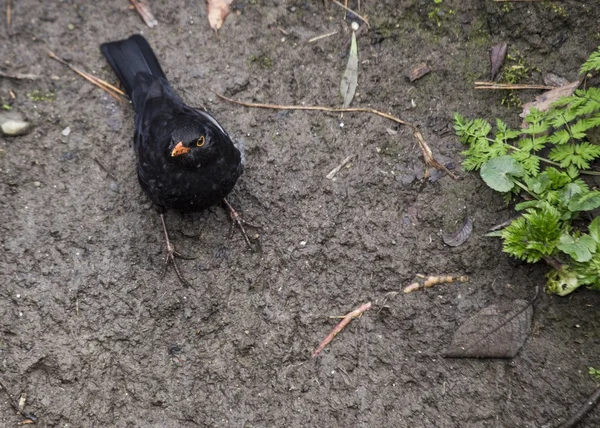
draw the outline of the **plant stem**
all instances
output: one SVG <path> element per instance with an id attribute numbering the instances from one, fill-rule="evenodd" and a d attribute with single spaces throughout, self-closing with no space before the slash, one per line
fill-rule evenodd
<path id="1" fill-rule="evenodd" d="M 515 179 L 514 183 L 529 194 L 534 198 L 539 201 L 539 197 L 533 193 L 522 183 L 516 180 Z"/>

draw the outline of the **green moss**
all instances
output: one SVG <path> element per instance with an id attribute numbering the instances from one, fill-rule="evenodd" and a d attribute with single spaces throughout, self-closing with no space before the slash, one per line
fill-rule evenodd
<path id="1" fill-rule="evenodd" d="M 563 6 L 554 1 L 544 1 L 543 4 L 545 7 L 549 9 L 555 14 L 562 17 L 568 17 L 568 13 L 566 8 Z"/>
<path id="2" fill-rule="evenodd" d="M 441 25 L 450 17 L 455 14 L 454 10 L 444 6 L 443 0 L 433 0 L 429 10 L 427 14 L 428 19 L 434 22 L 435 26 L 439 28 L 443 26 Z"/>
<path id="3" fill-rule="evenodd" d="M 468 33 L 468 42 L 475 48 L 479 48 L 488 47 L 491 41 L 491 38 L 487 26 L 485 17 L 478 16 L 471 26 Z"/>
<path id="4" fill-rule="evenodd" d="M 519 51 L 515 50 L 514 54 L 507 54 L 505 63 L 502 74 L 499 80 L 500 83 L 513 84 L 520 84 L 525 82 L 531 75 L 532 71 L 540 71 L 535 67 L 530 65 L 524 56 Z M 513 107 L 520 107 L 522 103 L 516 91 L 508 91 L 500 103 L 510 108 Z"/>
<path id="5" fill-rule="evenodd" d="M 272 67 L 273 65 L 273 61 L 270 57 L 265 54 L 261 54 L 259 55 L 251 55 L 248 60 L 248 63 L 250 67 L 254 65 L 256 65 L 260 67 L 260 68 L 267 69 Z"/>
<path id="6" fill-rule="evenodd" d="M 52 92 L 44 93 L 39 90 L 34 90 L 34 91 L 27 93 L 27 97 L 33 101 L 38 102 L 54 102 L 56 98 L 56 94 L 55 90 L 50 91 Z"/>
<path id="7" fill-rule="evenodd" d="M 377 34 L 385 39 L 391 38 L 399 34 L 400 34 L 400 25 L 398 22 L 387 16 L 383 17 L 375 16 L 370 19 L 370 23 L 374 30 Z"/>

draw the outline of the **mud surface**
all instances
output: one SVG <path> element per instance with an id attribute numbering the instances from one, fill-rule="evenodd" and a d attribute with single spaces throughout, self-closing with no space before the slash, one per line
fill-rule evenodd
<path id="1" fill-rule="evenodd" d="M 487 229 L 512 217 L 514 212 L 474 174 L 460 172 L 461 146 L 451 131 L 453 111 L 469 116 L 501 117 L 516 126 L 518 110 L 501 106 L 502 93 L 473 90 L 473 81 L 488 79 L 490 46 L 504 40 L 539 70 L 530 81 L 541 84 L 541 74 L 551 72 L 573 81 L 582 62 L 597 45 L 600 10 L 593 2 L 571 1 L 505 4 L 488 1 L 445 0 L 435 14 L 433 1 L 362 1 L 362 13 L 368 15 L 372 27 L 358 36 L 360 66 L 355 106 L 373 107 L 418 124 L 439 161 L 456 165 L 460 179 L 423 180 L 425 167 L 410 130 L 372 115 L 248 109 L 219 101 L 208 88 L 251 102 L 340 106 L 339 86 L 351 32 L 340 8 L 317 1 L 240 1 L 217 37 L 207 25 L 205 4 L 199 0 L 150 2 L 160 25 L 148 29 L 125 1 L 13 1 L 13 38 L 7 37 L 3 14 L 0 30 L 0 70 L 42 75 L 38 81 L 0 80 L 0 96 L 5 104 L 16 94 L 13 107 L 35 124 L 29 135 L 1 140 L 0 181 L 0 379 L 15 398 L 27 393 L 26 410 L 39 417 L 39 427 L 317 427 L 553 427 L 573 413 L 598 385 L 587 373 L 589 366 L 600 368 L 600 294 L 582 290 L 565 299 L 541 294 L 535 305 L 533 333 L 514 360 L 450 360 L 441 357 L 458 325 L 489 304 L 532 298 L 543 282 L 547 267 L 520 265 L 501 253 L 500 241 L 484 237 Z M 171 270 L 162 278 L 164 245 L 159 218 L 138 185 L 131 148 L 133 112 L 130 105 L 120 103 L 47 57 L 44 44 L 72 63 L 114 83 L 115 78 L 100 53 L 98 44 L 140 32 L 149 39 L 174 87 L 191 105 L 206 106 L 246 148 L 247 168 L 230 199 L 260 238 L 261 252 L 249 252 L 239 232 L 229 237 L 230 217 L 219 207 L 192 216 L 171 212 L 167 220 L 176 249 L 197 259 L 179 262 L 195 289 L 183 288 Z M 315 359 L 311 351 L 338 321 L 328 316 L 344 314 L 371 300 L 375 307 L 350 325 Z M 443 285 L 410 295 L 397 294 L 418 274 L 467 274 L 469 283 Z M 442 232 L 456 230 L 468 214 L 474 219 L 474 233 L 464 245 L 452 249 L 442 244 Z M 20 420 L 3 391 L 0 395 L 0 427 L 15 427 Z M 411 84 L 405 75 L 423 61 L 434 71 Z M 600 427 L 600 408 L 583 420 L 580 427 Z M 324 177 L 349 154 L 354 159 L 331 180 Z M 310 38 L 334 31 L 335 35 L 309 44 Z M 522 92 L 523 101 L 532 100 L 536 92 Z"/>

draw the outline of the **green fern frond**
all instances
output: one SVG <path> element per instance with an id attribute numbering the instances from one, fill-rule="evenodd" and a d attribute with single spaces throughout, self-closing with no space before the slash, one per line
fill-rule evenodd
<path id="1" fill-rule="evenodd" d="M 582 66 L 580 70 L 580 74 L 585 74 L 591 71 L 596 71 L 600 70 L 600 49 L 599 47 L 596 51 L 591 54 L 587 60 Z"/>

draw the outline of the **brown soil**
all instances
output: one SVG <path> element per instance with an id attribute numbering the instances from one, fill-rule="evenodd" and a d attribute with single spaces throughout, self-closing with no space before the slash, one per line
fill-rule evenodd
<path id="1" fill-rule="evenodd" d="M 515 215 L 475 174 L 460 172 L 461 146 L 452 132 L 452 112 L 518 122 L 518 110 L 500 106 L 503 93 L 473 90 L 473 81 L 488 79 L 490 46 L 504 40 L 537 68 L 530 82 L 541 83 L 541 73 L 551 72 L 573 80 L 580 65 L 598 44 L 600 9 L 594 3 L 573 0 L 509 4 L 474 0 L 445 0 L 433 16 L 434 0 L 363 0 L 361 12 L 368 16 L 372 27 L 358 36 L 360 62 L 358 92 L 353 104 L 389 112 L 418 125 L 440 162 L 457 164 L 460 179 L 423 180 L 423 160 L 409 130 L 372 115 L 246 109 L 217 100 L 208 87 L 243 101 L 340 106 L 339 84 L 345 65 L 350 31 L 341 8 L 318 1 L 240 0 L 217 37 L 209 28 L 204 1 L 151 1 L 159 26 L 149 30 L 125 0 L 96 2 L 13 0 L 12 38 L 0 27 L 0 70 L 42 75 L 38 81 L 0 80 L 1 103 L 10 102 L 9 89 L 18 96 L 12 106 L 35 124 L 29 135 L 1 140 L 4 157 L 0 161 L 0 380 L 15 398 L 27 393 L 26 411 L 37 415 L 39 427 L 352 427 L 554 427 L 571 414 L 599 384 L 587 374 L 590 365 L 600 369 L 600 294 L 581 289 L 566 299 L 542 294 L 535 305 L 533 334 L 513 360 L 448 360 L 441 356 L 457 326 L 489 304 L 531 298 L 544 282 L 545 266 L 520 265 L 501 253 L 500 241 L 485 237 L 486 229 Z M 107 80 L 116 81 L 99 50 L 99 43 L 141 32 L 149 39 L 174 87 L 190 104 L 206 106 L 246 148 L 247 168 L 231 199 L 260 236 L 262 251 L 249 253 L 239 232 L 229 237 L 230 218 L 219 207 L 197 215 L 168 214 L 168 223 L 177 249 L 198 258 L 180 265 L 196 289 L 183 288 L 171 270 L 162 278 L 164 248 L 159 219 L 138 186 L 131 149 L 133 112 L 131 106 L 115 100 L 46 56 L 44 41 L 55 53 Z M 349 325 L 316 359 L 311 352 L 337 322 L 328 316 L 344 314 L 371 300 L 375 307 Z M 408 295 L 396 294 L 419 274 L 469 274 L 469 283 L 444 285 Z M 474 233 L 464 245 L 452 249 L 442 244 L 442 232 L 455 230 L 467 214 L 474 218 Z M 0 395 L 0 427 L 15 427 L 20 420 L 2 391 Z M 434 71 L 411 84 L 405 75 L 423 61 Z M 330 181 L 324 177 L 349 154 L 355 158 Z M 600 427 L 600 409 L 593 410 L 581 427 Z M 310 44 L 310 38 L 337 30 L 338 34 Z M 539 92 L 525 91 L 520 96 L 528 102 Z"/>

